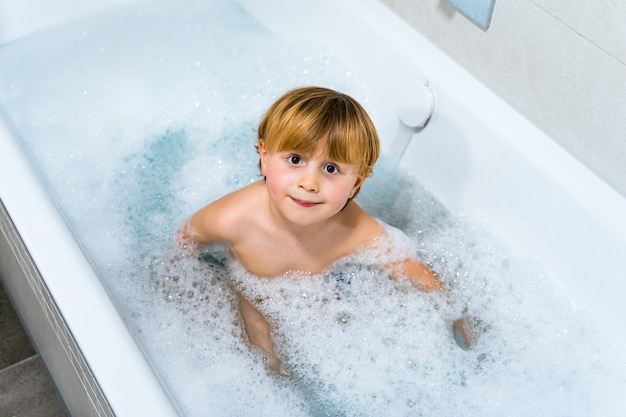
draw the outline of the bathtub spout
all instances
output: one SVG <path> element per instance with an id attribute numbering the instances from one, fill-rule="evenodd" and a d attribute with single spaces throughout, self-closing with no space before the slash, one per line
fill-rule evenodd
<path id="1" fill-rule="evenodd" d="M 435 101 L 433 92 L 428 81 L 424 79 L 418 82 L 419 91 L 407 89 L 407 93 L 402 98 L 399 102 L 396 108 L 399 121 L 399 127 L 388 156 L 392 166 L 397 166 L 399 163 L 414 135 L 424 130 L 431 120 L 435 109 Z"/>

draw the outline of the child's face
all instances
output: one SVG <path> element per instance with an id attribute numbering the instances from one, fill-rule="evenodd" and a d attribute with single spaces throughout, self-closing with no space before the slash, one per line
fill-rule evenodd
<path id="1" fill-rule="evenodd" d="M 358 166 L 331 160 L 319 149 L 309 155 L 295 151 L 284 151 L 269 153 L 265 149 L 263 141 L 259 141 L 259 147 L 262 174 L 266 177 L 266 185 L 269 193 L 273 208 L 281 217 L 294 224 L 303 226 L 316 224 L 330 218 L 342 210 L 349 198 L 352 198 L 362 183 L 364 178 L 358 176 Z"/>

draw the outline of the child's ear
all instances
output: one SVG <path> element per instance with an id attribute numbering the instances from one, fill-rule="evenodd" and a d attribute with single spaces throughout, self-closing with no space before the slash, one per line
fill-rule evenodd
<path id="1" fill-rule="evenodd" d="M 263 139 L 259 139 L 257 146 L 257 148 L 260 158 L 260 163 L 261 175 L 266 176 L 266 167 L 267 151 L 265 145 L 265 143 Z"/>
<path id="2" fill-rule="evenodd" d="M 362 177 L 358 177 L 351 191 L 349 198 L 352 199 L 356 194 L 365 180 L 367 178 L 363 176 Z"/>

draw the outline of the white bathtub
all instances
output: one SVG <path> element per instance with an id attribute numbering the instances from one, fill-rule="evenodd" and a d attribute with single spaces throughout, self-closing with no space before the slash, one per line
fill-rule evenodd
<path id="1" fill-rule="evenodd" d="M 572 295 L 572 303 L 595 314 L 614 329 L 618 344 L 626 341 L 623 319 L 626 315 L 623 296 L 626 292 L 626 273 L 620 261 L 626 252 L 626 200 L 421 36 L 376 0 L 360 1 L 330 1 L 242 0 L 243 6 L 269 26 L 288 37 L 315 37 L 337 48 L 348 61 L 357 63 L 367 78 L 373 100 L 366 103 L 384 139 L 396 136 L 401 127 L 397 117 L 406 100 L 413 109 L 417 125 L 427 118 L 434 99 L 434 113 L 428 125 L 413 138 L 399 163 L 413 172 L 452 212 L 482 216 L 515 249 L 539 261 Z M 149 366 L 84 255 L 5 123 L 0 122 L 0 196 L 3 206 L 0 275 L 72 416 L 172 416 L 178 413 Z M 33 2 L 0 3 L 0 43 L 108 7 L 112 4 L 59 2 L 58 7 Z M 388 154 L 399 145 L 385 142 L 383 148 Z"/>

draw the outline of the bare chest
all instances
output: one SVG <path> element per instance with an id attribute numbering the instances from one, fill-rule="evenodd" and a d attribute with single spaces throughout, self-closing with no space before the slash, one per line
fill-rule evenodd
<path id="1" fill-rule="evenodd" d="M 279 276 L 292 272 L 317 273 L 325 269 L 337 260 L 351 253 L 356 250 L 360 242 L 350 239 L 338 241 L 339 237 L 333 237 L 311 242 L 300 242 L 294 239 L 276 238 L 271 239 L 260 237 L 256 239 L 250 239 L 244 243 L 232 247 L 241 263 L 250 273 L 263 277 L 270 277 Z"/>

